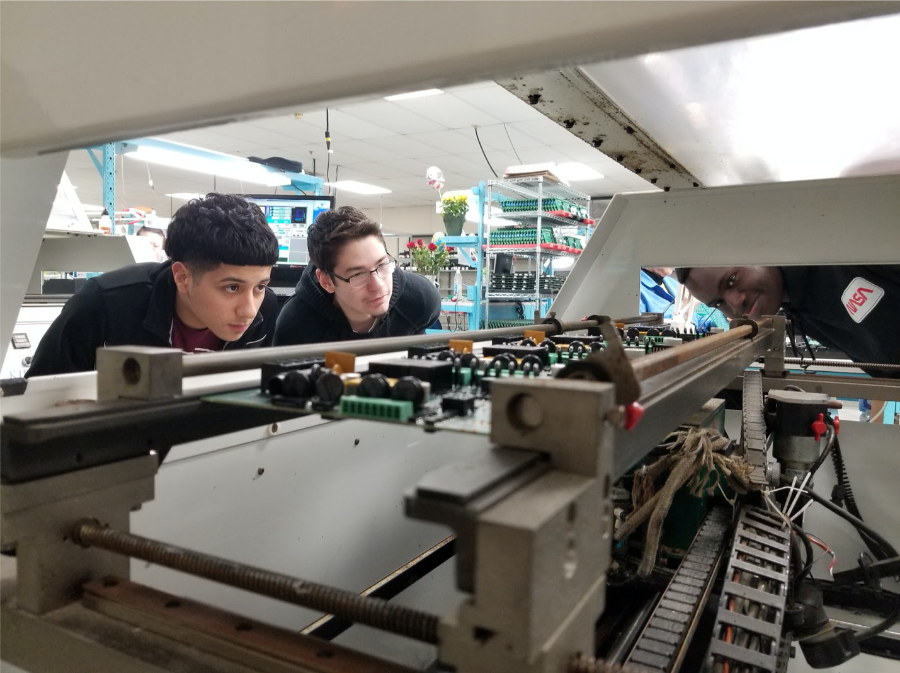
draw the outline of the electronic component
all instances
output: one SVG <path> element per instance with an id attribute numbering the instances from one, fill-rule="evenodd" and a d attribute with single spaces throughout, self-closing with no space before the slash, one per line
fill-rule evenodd
<path id="1" fill-rule="evenodd" d="M 454 392 L 443 396 L 441 403 L 441 410 L 448 413 L 455 413 L 464 416 L 474 412 L 475 406 L 476 395 L 466 392 Z"/>
<path id="2" fill-rule="evenodd" d="M 443 343 L 437 343 L 433 344 L 428 344 L 421 346 L 414 346 L 409 348 L 407 352 L 407 358 L 423 358 L 429 355 L 434 355 L 447 350 L 447 344 Z"/>
<path id="3" fill-rule="evenodd" d="M 504 345 L 493 345 L 483 347 L 483 354 L 485 357 L 503 354 L 508 354 L 517 359 L 523 358 L 527 355 L 536 355 L 541 361 L 543 366 L 549 366 L 548 349 L 538 346 Z"/>
<path id="4" fill-rule="evenodd" d="M 357 390 L 357 395 L 361 397 L 378 398 L 391 398 L 391 386 L 386 376 L 381 373 L 370 373 L 362 377 Z"/>
<path id="5" fill-rule="evenodd" d="M 454 363 L 449 360 L 396 359 L 369 362 L 369 373 L 382 373 L 385 377 L 398 379 L 409 376 L 413 376 L 431 385 L 431 389 L 435 394 L 453 388 L 453 375 Z"/>
<path id="6" fill-rule="evenodd" d="M 413 416 L 414 412 L 412 401 L 360 397 L 347 395 L 340 399 L 340 414 L 373 420 L 405 422 Z"/>
<path id="7" fill-rule="evenodd" d="M 428 395 L 428 389 L 429 384 L 424 383 L 417 378 L 409 376 L 399 379 L 394 385 L 391 390 L 391 396 L 392 400 L 405 401 L 412 403 L 414 410 L 420 409 L 427 399 Z"/>
<path id="8" fill-rule="evenodd" d="M 283 393 L 270 391 L 270 382 L 280 374 L 294 370 L 299 370 L 310 369 L 317 365 L 320 367 L 324 366 L 325 362 L 324 358 L 317 358 L 311 357 L 297 359 L 268 362 L 261 365 L 261 391 L 264 395 L 268 393 L 275 394 L 281 394 Z"/>

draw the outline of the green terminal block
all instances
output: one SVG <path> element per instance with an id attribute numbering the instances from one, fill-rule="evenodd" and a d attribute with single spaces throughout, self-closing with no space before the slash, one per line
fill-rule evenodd
<path id="1" fill-rule="evenodd" d="M 558 354 L 554 352 L 555 353 L 549 353 L 548 356 L 548 361 L 550 365 L 555 365 L 557 362 L 558 358 Z"/>
<path id="2" fill-rule="evenodd" d="M 385 421 L 405 422 L 413 416 L 414 412 L 413 402 L 396 400 L 355 396 L 343 396 L 340 400 L 340 413 L 344 415 L 369 419 Z"/>
<path id="3" fill-rule="evenodd" d="M 467 387 L 472 385 L 472 370 L 469 368 L 462 368 L 459 373 L 459 385 L 463 387 Z"/>

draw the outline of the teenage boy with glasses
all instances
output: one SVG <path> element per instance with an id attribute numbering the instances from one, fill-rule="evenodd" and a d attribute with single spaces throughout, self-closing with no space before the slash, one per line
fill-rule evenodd
<path id="1" fill-rule="evenodd" d="M 438 290 L 423 276 L 397 269 L 395 260 L 387 253 L 380 226 L 356 208 L 345 206 L 321 214 L 308 232 L 308 245 L 311 263 L 305 270 L 293 296 L 284 307 L 278 318 L 275 335 L 275 346 L 421 334 L 439 317 L 441 299 Z"/>

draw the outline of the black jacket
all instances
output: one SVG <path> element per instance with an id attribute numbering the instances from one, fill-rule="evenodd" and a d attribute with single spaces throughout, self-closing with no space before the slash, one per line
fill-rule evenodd
<path id="1" fill-rule="evenodd" d="M 134 345 L 142 346 L 171 347 L 171 335 L 176 289 L 170 262 L 130 265 L 92 278 L 66 302 L 59 317 L 55 320 L 40 342 L 26 377 L 95 370 L 97 348 L 105 346 Z M 275 293 L 268 290 L 255 320 L 238 341 L 225 343 L 228 350 L 271 345 L 278 309 Z"/>
<path id="2" fill-rule="evenodd" d="M 430 281 L 419 275 L 397 269 L 393 275 L 392 293 L 387 314 L 383 317 L 371 332 L 361 334 L 353 331 L 343 312 L 333 301 L 333 295 L 323 289 L 316 278 L 314 265 L 310 264 L 306 269 L 296 287 L 295 294 L 284 306 L 279 316 L 275 334 L 275 345 L 289 345 L 421 334 L 436 321 L 440 313 L 441 299 L 439 292 Z"/>
<path id="3" fill-rule="evenodd" d="M 782 268 L 785 287 L 789 302 L 784 305 L 786 314 L 792 319 L 796 333 L 806 334 L 823 344 L 841 351 L 854 361 L 893 364 L 900 364 L 900 340 L 897 329 L 900 312 L 900 265 L 835 265 L 831 266 L 799 266 Z M 900 377 L 900 375 L 870 370 L 870 374 L 877 377 Z"/>

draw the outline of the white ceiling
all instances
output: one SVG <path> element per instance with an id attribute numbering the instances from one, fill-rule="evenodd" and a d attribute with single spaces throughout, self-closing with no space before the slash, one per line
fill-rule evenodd
<path id="1" fill-rule="evenodd" d="M 338 192 L 338 204 L 365 207 L 431 206 L 440 197 L 427 184 L 424 171 L 434 164 L 444 171 L 447 189 L 466 189 L 493 177 L 478 144 L 473 126 L 477 125 L 485 153 L 499 175 L 509 165 L 552 161 L 584 163 L 604 175 L 604 179 L 572 183 L 576 188 L 595 196 L 610 196 L 618 192 L 656 189 L 650 184 L 541 114 L 492 81 L 446 89 L 442 95 L 393 102 L 379 99 L 329 110 L 332 141 L 331 178 L 352 179 L 391 189 L 390 195 L 370 196 Z M 326 121 L 325 110 L 296 110 L 303 113 L 302 120 L 287 115 L 175 133 L 162 137 L 178 142 L 242 156 L 282 157 L 303 162 L 306 172 L 312 172 L 314 158 L 318 175 L 324 175 L 327 157 L 324 136 Z M 154 207 L 161 216 L 170 215 L 170 200 L 165 193 L 222 191 L 242 193 L 266 192 L 265 186 L 241 185 L 235 181 L 117 157 L 116 207 L 139 206 Z M 102 179 L 85 151 L 73 151 L 65 167 L 82 203 L 101 204 Z M 149 186 L 148 170 L 154 186 Z"/>
<path id="2" fill-rule="evenodd" d="M 803 180 L 900 172 L 900 88 L 897 84 L 897 65 L 900 61 L 900 14 L 879 17 L 647 55 L 580 68 L 646 132 L 706 186 Z"/>

